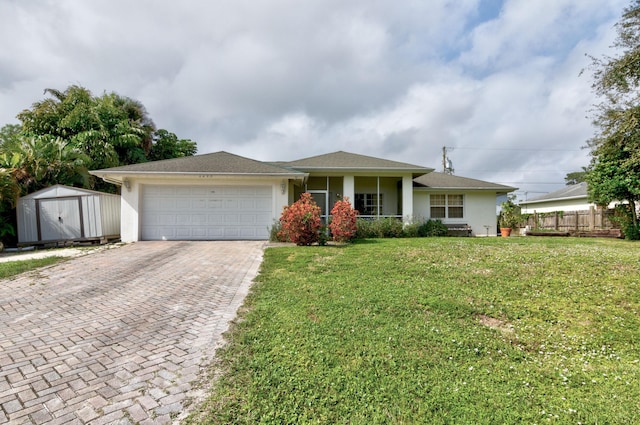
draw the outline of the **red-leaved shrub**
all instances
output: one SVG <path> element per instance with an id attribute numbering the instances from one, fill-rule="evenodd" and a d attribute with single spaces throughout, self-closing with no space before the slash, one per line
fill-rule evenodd
<path id="1" fill-rule="evenodd" d="M 310 193 L 305 192 L 301 196 L 299 200 L 289 206 L 285 206 L 280 218 L 281 228 L 279 235 L 289 240 L 297 245 L 310 245 L 319 241 L 319 233 L 322 226 L 320 216 L 321 211 L 319 206 L 315 202 Z"/>
<path id="2" fill-rule="evenodd" d="M 332 218 L 329 227 L 334 241 L 339 242 L 345 242 L 349 241 L 355 237 L 357 229 L 357 221 L 358 211 L 353 208 L 347 197 L 345 197 L 341 200 L 337 201 L 331 211 Z"/>

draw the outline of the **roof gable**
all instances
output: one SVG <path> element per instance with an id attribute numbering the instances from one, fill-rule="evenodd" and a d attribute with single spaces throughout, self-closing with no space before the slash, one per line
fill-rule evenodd
<path id="1" fill-rule="evenodd" d="M 45 199 L 65 197 L 90 196 L 90 195 L 109 196 L 119 196 L 113 194 L 69 186 L 58 184 L 45 188 L 44 188 L 21 197 L 21 199 Z"/>
<path id="2" fill-rule="evenodd" d="M 283 167 L 247 158 L 226 152 L 220 152 L 170 159 L 129 165 L 93 171 L 92 173 L 101 174 L 109 174 L 168 173 L 191 174 L 203 173 L 208 174 L 246 174 L 269 175 L 280 174 L 284 175 L 303 174 Z"/>
<path id="3" fill-rule="evenodd" d="M 282 163 L 283 166 L 305 171 L 314 170 L 373 170 L 396 171 L 403 171 L 415 173 L 428 173 L 434 169 L 416 165 L 384 159 L 341 151 L 336 152 L 310 157 L 288 162 Z"/>
<path id="4" fill-rule="evenodd" d="M 463 189 L 486 190 L 492 190 L 505 193 L 517 190 L 517 188 L 479 180 L 442 173 L 435 171 L 416 178 L 414 180 L 418 187 L 421 187 L 435 189 Z"/>

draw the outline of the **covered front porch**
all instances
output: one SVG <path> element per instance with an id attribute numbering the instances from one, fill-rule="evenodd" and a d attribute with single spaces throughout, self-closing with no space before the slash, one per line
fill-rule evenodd
<path id="1" fill-rule="evenodd" d="M 328 175 L 310 176 L 303 185 L 293 186 L 293 197 L 289 203 L 295 202 L 303 192 L 309 192 L 320 207 L 322 218 L 326 222 L 336 201 L 347 198 L 362 218 L 377 219 L 387 217 L 392 217 L 409 221 L 413 210 L 413 190 L 412 175 L 386 175 L 381 173 L 373 175 Z"/>

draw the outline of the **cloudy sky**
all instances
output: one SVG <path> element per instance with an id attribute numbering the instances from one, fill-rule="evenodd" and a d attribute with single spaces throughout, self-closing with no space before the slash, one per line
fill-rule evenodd
<path id="1" fill-rule="evenodd" d="M 72 84 L 84 86 L 94 93 L 113 92 L 142 101 L 156 125 L 197 142 L 200 154 L 222 150 L 260 160 L 290 160 L 341 150 L 442 169 L 442 146 L 446 146 L 456 174 L 519 187 L 519 199 L 531 198 L 563 187 L 565 175 L 589 164 L 588 151 L 581 149 L 594 132 L 588 114 L 596 99 L 591 90 L 591 77 L 588 56 L 615 55 L 611 47 L 616 35 L 614 26 L 631 0 L 214 0 L 0 0 L 0 125 L 18 122 L 15 115 L 43 97 L 44 88 L 64 89 Z"/>

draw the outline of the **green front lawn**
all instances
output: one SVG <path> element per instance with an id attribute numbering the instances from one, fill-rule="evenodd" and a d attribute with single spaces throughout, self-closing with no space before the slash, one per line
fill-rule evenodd
<path id="1" fill-rule="evenodd" d="M 233 330 L 228 334 L 229 344 L 220 352 L 210 399 L 186 422 L 220 424 L 234 423 L 465 424 L 627 424 L 637 420 L 640 384 L 640 244 L 616 240 L 559 238 L 427 238 L 419 239 L 370 240 L 343 247 L 295 247 L 266 249 L 262 271 Z"/>
<path id="2" fill-rule="evenodd" d="M 65 259 L 61 257 L 47 257 L 45 258 L 26 260 L 20 260 L 4 262 L 0 263 L 0 279 L 17 275 L 21 273 L 54 264 Z"/>

